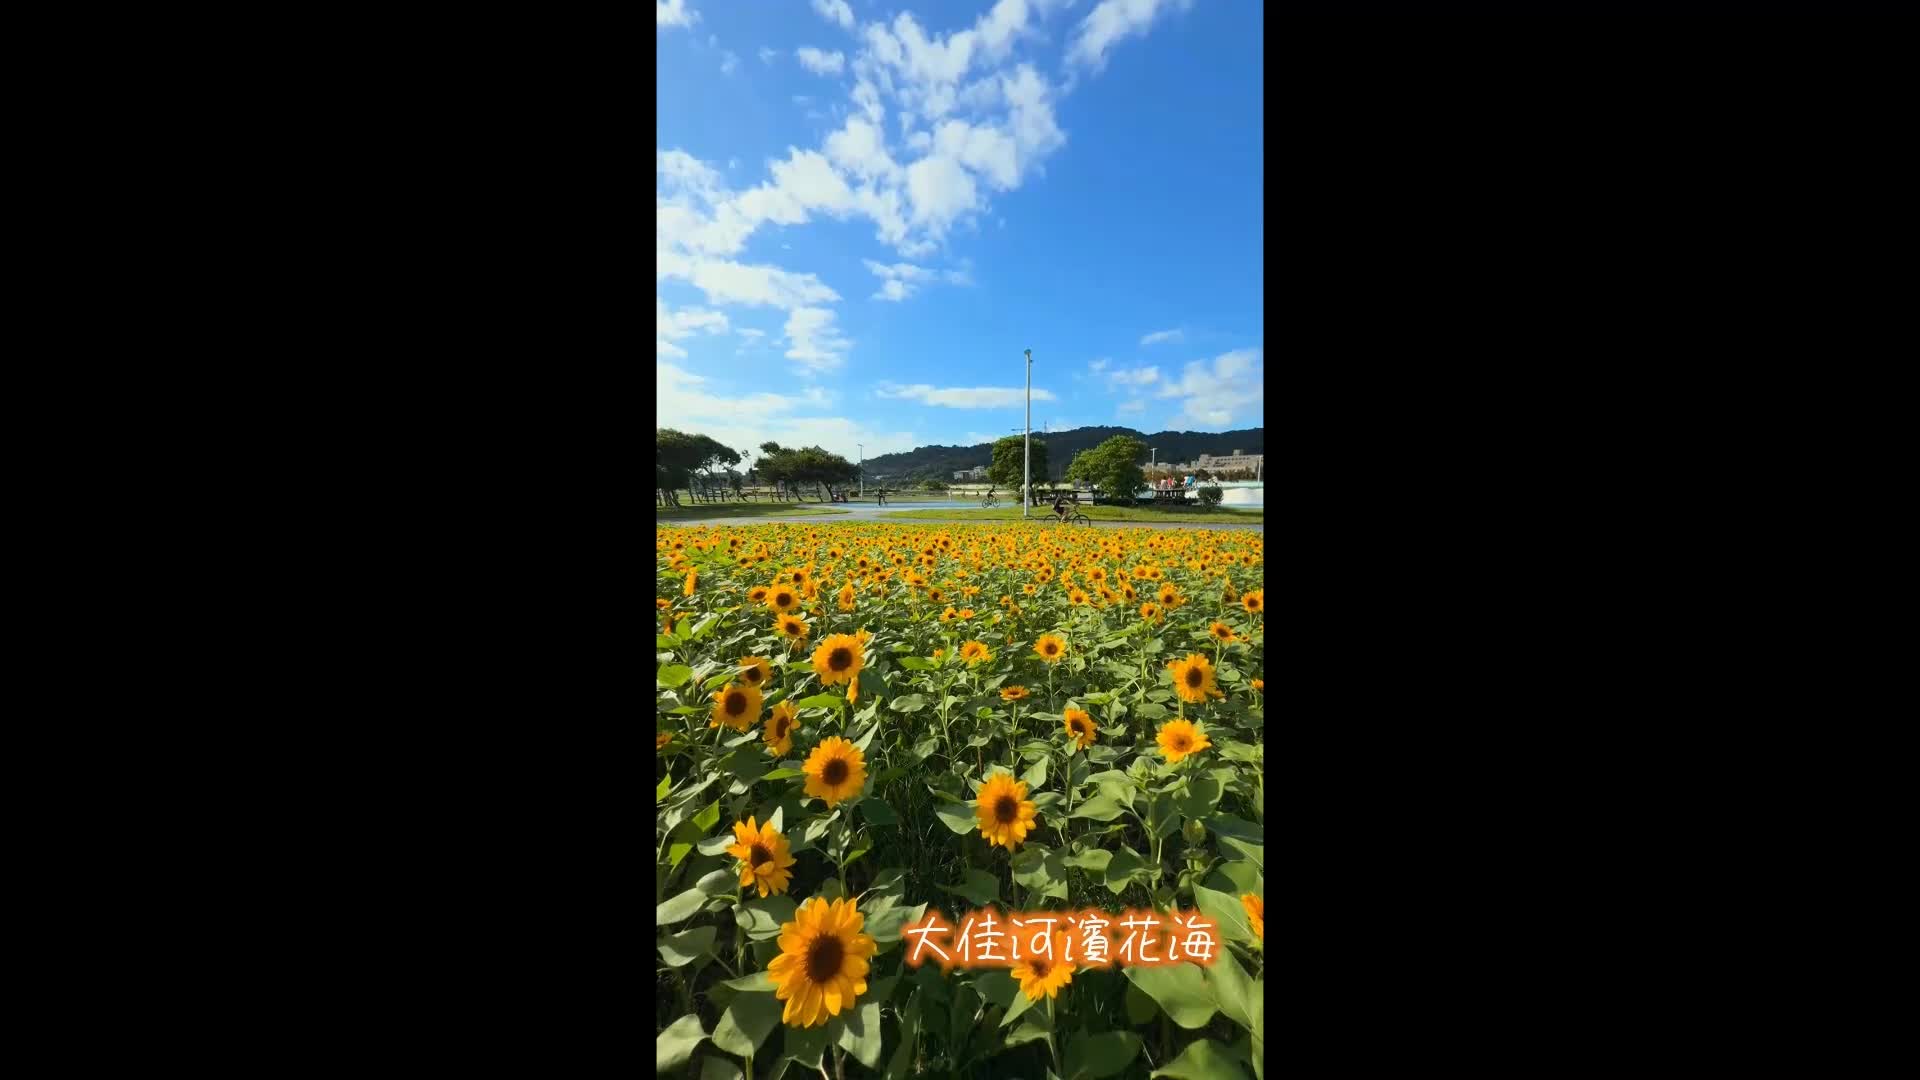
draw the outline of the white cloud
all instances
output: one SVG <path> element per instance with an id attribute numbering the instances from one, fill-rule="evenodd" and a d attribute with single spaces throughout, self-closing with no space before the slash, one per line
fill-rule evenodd
<path id="1" fill-rule="evenodd" d="M 806 372 L 834 370 L 840 366 L 853 343 L 842 336 L 834 323 L 836 314 L 827 308 L 803 307 L 791 312 L 785 326 L 786 339 L 791 346 L 784 356 L 802 363 Z"/>
<path id="2" fill-rule="evenodd" d="M 670 310 L 663 298 L 656 297 L 657 315 L 657 356 L 682 357 L 687 355 L 684 349 L 672 343 L 692 336 L 697 330 L 710 334 L 719 334 L 728 331 L 728 320 L 724 314 L 699 308 L 683 308 L 677 313 Z"/>
<path id="3" fill-rule="evenodd" d="M 723 75 L 730 75 L 739 67 L 739 57 L 731 51 L 724 51 L 722 64 L 720 69 Z"/>
<path id="4" fill-rule="evenodd" d="M 683 279 L 701 290 L 710 303 L 722 305 L 770 306 L 790 310 L 814 304 L 836 301 L 841 297 L 812 273 L 794 273 L 773 266 L 745 264 L 725 259 L 660 252 L 657 256 L 657 279 Z"/>
<path id="5" fill-rule="evenodd" d="M 1111 362 L 1110 358 L 1102 357 L 1089 362 L 1089 369 L 1096 373 L 1104 371 Z"/>
<path id="6" fill-rule="evenodd" d="M 1146 400 L 1137 398 L 1125 401 L 1118 405 L 1116 412 L 1120 414 L 1136 414 L 1144 412 L 1146 405 Z"/>
<path id="7" fill-rule="evenodd" d="M 797 58 L 802 67 L 816 74 L 823 75 L 837 75 L 843 72 L 845 64 L 844 55 L 838 51 L 826 52 L 809 46 L 799 48 L 796 53 Z"/>
<path id="8" fill-rule="evenodd" d="M 1129 370 L 1115 370 L 1108 373 L 1108 380 L 1111 385 L 1117 387 L 1144 386 L 1159 381 L 1160 373 L 1156 365 L 1142 368 Z"/>
<path id="9" fill-rule="evenodd" d="M 1097 71 L 1104 66 L 1109 48 L 1127 37 L 1143 36 L 1158 16 L 1169 9 L 1186 10 L 1191 6 L 1191 0 L 1102 0 L 1078 26 L 1067 48 L 1067 59 L 1071 63 Z"/>
<path id="10" fill-rule="evenodd" d="M 877 276 L 883 279 L 880 290 L 871 298 L 892 301 L 903 300 L 917 291 L 920 286 L 943 278 L 951 283 L 964 284 L 969 280 L 963 271 L 952 271 L 940 272 L 906 263 L 886 265 L 870 260 L 864 260 L 865 266 Z"/>
<path id="11" fill-rule="evenodd" d="M 1166 382 L 1157 395 L 1162 398 L 1184 398 L 1183 409 L 1170 426 L 1185 424 L 1194 428 L 1224 428 L 1261 417 L 1263 410 L 1262 349 L 1252 348 L 1222 354 L 1211 361 L 1197 361 L 1186 364 L 1179 382 Z"/>
<path id="12" fill-rule="evenodd" d="M 847 30 L 853 30 L 855 23 L 853 13 L 845 0 L 812 0 L 812 8 L 823 17 Z"/>
<path id="13" fill-rule="evenodd" d="M 733 396 L 719 392 L 713 381 L 666 362 L 656 364 L 657 423 L 707 435 L 737 451 L 748 452 L 757 463 L 760 443 L 773 440 L 785 446 L 818 446 L 854 461 L 859 455 L 858 445 L 864 444 L 867 457 L 911 450 L 928 440 L 908 431 L 883 431 L 851 418 L 821 414 L 835 404 L 835 395 L 821 387 L 809 387 L 797 392 L 762 392 Z"/>
<path id="14" fill-rule="evenodd" d="M 911 218 L 914 224 L 926 227 L 936 237 L 941 236 L 952 223 L 963 214 L 974 209 L 977 202 L 977 189 L 970 174 L 952 158 L 934 155 L 919 160 L 907 167 L 907 192 L 912 205 Z"/>
<path id="15" fill-rule="evenodd" d="M 959 408 L 1006 408 L 1023 404 L 1026 399 L 1025 387 L 1001 388 L 938 388 L 925 384 L 902 386 L 890 383 L 881 383 L 875 394 L 883 398 L 919 401 L 923 404 Z M 1032 399 L 1036 401 L 1051 401 L 1056 399 L 1049 390 L 1037 388 L 1032 391 Z"/>
<path id="16" fill-rule="evenodd" d="M 689 27 L 700 18 L 694 10 L 685 7 L 685 0 L 657 0 L 656 6 L 657 28 L 677 26 Z"/>
<path id="17" fill-rule="evenodd" d="M 1145 346 L 1167 343 L 1177 344 L 1184 340 L 1183 330 L 1175 329 L 1146 334 L 1140 341 L 1140 345 Z"/>
<path id="18" fill-rule="evenodd" d="M 828 159 L 857 179 L 867 180 L 896 180 L 901 174 L 901 168 L 887 152 L 883 130 L 863 116 L 850 116 L 841 128 L 828 136 L 824 148 Z"/>
<path id="19" fill-rule="evenodd" d="M 778 51 L 770 47 L 763 46 L 757 52 L 758 57 L 764 64 L 771 65 L 774 59 L 779 55 Z"/>

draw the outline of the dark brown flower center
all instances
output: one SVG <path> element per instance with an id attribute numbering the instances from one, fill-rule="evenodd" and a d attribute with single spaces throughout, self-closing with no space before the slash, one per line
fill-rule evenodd
<path id="1" fill-rule="evenodd" d="M 782 592 L 775 596 L 776 603 L 781 606 L 788 606 L 793 602 L 793 598 L 790 593 Z"/>
<path id="2" fill-rule="evenodd" d="M 835 758 L 826 764 L 822 773 L 822 778 L 825 783 L 831 786 L 837 786 L 845 782 L 849 774 L 849 764 L 843 759 Z"/>
<path id="3" fill-rule="evenodd" d="M 750 865 L 757 866 L 772 861 L 772 854 L 764 845 L 756 843 L 750 846 L 749 861 Z"/>
<path id="4" fill-rule="evenodd" d="M 1045 959 L 1033 958 L 1028 963 L 1035 979 L 1044 979 L 1048 974 L 1052 965 Z"/>
<path id="5" fill-rule="evenodd" d="M 1049 655 L 1052 655 L 1057 652 L 1058 646 L 1052 642 L 1048 642 L 1044 647 L 1044 651 Z"/>
<path id="6" fill-rule="evenodd" d="M 1188 687 L 1198 689 L 1203 683 L 1204 679 L 1204 675 L 1202 671 L 1196 667 L 1189 669 L 1186 675 L 1185 682 Z"/>
<path id="7" fill-rule="evenodd" d="M 824 984 L 841 973 L 844 948 L 839 938 L 830 933 L 819 935 L 809 946 L 806 955 L 805 968 L 808 979 L 815 984 Z"/>
<path id="8" fill-rule="evenodd" d="M 1010 824 L 1016 820 L 1018 813 L 1018 802 L 1012 795 L 1002 795 L 995 802 L 993 811 L 996 821 L 1003 824 Z"/>
<path id="9" fill-rule="evenodd" d="M 1083 735 L 1087 733 L 1087 722 L 1080 719 L 1074 719 L 1071 724 L 1072 730 L 1077 734 Z"/>
<path id="10" fill-rule="evenodd" d="M 732 716 L 742 715 L 745 711 L 747 703 L 746 697 L 743 693 L 737 691 L 727 694 L 725 701 L 725 708 L 727 713 Z"/>
<path id="11" fill-rule="evenodd" d="M 1172 740 L 1172 746 L 1177 752 L 1184 753 L 1188 752 L 1192 744 L 1190 739 L 1184 735 L 1175 735 Z"/>
<path id="12" fill-rule="evenodd" d="M 785 738 L 789 727 L 789 721 L 784 715 L 777 718 L 775 722 L 775 736 L 776 740 Z"/>
<path id="13" fill-rule="evenodd" d="M 743 680 L 751 684 L 757 684 L 761 680 L 762 676 L 758 668 L 748 668 L 743 671 L 742 676 Z"/>
<path id="14" fill-rule="evenodd" d="M 844 647 L 833 649 L 828 658 L 828 667 L 835 672 L 841 672 L 847 670 L 851 665 L 853 661 L 852 651 Z"/>

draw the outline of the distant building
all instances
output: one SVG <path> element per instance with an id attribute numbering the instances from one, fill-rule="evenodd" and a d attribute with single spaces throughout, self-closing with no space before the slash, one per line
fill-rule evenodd
<path id="1" fill-rule="evenodd" d="M 1246 454 L 1236 449 L 1228 455 L 1201 454 L 1192 465 L 1183 468 L 1204 468 L 1211 471 L 1238 470 L 1259 471 L 1263 469 L 1263 453 Z"/>
<path id="2" fill-rule="evenodd" d="M 954 471 L 953 479 L 957 481 L 982 481 L 987 479 L 988 467 L 977 467 L 969 470 Z"/>

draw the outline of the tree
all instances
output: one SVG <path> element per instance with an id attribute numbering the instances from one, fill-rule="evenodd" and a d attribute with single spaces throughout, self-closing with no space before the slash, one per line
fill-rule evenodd
<path id="1" fill-rule="evenodd" d="M 1223 497 L 1223 490 L 1217 486 L 1210 485 L 1197 488 L 1199 501 L 1204 508 L 1211 509 L 1219 505 Z"/>
<path id="2" fill-rule="evenodd" d="M 1093 448 L 1077 455 L 1067 470 L 1066 479 L 1074 481 L 1084 481 L 1094 484 L 1108 500 L 1128 504 L 1133 502 L 1137 492 L 1145 483 L 1140 458 L 1147 456 L 1148 448 L 1144 442 L 1128 436 L 1121 435 L 1110 438 Z"/>
<path id="3" fill-rule="evenodd" d="M 991 482 L 997 485 L 1019 488 L 1023 481 L 1023 435 L 1010 435 L 997 440 L 993 445 L 991 462 L 988 475 Z M 1031 439 L 1031 476 L 1044 482 L 1047 473 L 1046 443 L 1041 439 Z"/>
<path id="4" fill-rule="evenodd" d="M 676 489 L 690 485 L 692 472 L 700 468 L 710 452 L 705 444 L 713 444 L 707 436 L 691 435 L 672 429 L 656 428 L 656 475 L 657 497 L 662 501 L 675 507 L 680 506 Z"/>

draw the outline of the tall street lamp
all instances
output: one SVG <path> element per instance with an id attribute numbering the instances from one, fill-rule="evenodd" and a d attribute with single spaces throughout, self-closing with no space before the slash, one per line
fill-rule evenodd
<path id="1" fill-rule="evenodd" d="M 859 494 L 864 497 L 864 449 L 863 444 L 857 443 L 860 458 L 859 467 Z"/>
<path id="2" fill-rule="evenodd" d="M 1032 366 L 1031 349 L 1025 349 L 1026 362 L 1026 406 L 1025 433 L 1023 437 L 1023 502 L 1022 515 L 1024 521 L 1028 518 L 1031 504 L 1030 475 L 1031 382 L 1031 370 Z"/>

